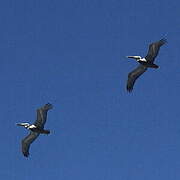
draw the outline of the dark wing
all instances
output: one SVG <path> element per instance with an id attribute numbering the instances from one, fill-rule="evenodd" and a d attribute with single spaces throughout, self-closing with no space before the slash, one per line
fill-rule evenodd
<path id="1" fill-rule="evenodd" d="M 138 67 L 128 74 L 127 87 L 127 91 L 131 92 L 133 89 L 134 84 L 137 78 L 144 73 L 147 69 L 148 68 L 142 65 L 139 65 Z"/>
<path id="2" fill-rule="evenodd" d="M 29 149 L 31 144 L 39 135 L 39 133 L 34 132 L 30 132 L 30 134 L 23 139 L 22 142 L 22 152 L 26 158 L 27 157 L 29 156 Z"/>
<path id="3" fill-rule="evenodd" d="M 160 47 L 166 43 L 168 41 L 166 39 L 162 39 L 149 45 L 149 48 L 147 56 L 144 58 L 148 60 L 146 61 L 153 63 L 155 59 L 158 54 Z"/>
<path id="4" fill-rule="evenodd" d="M 44 124 L 46 123 L 47 118 L 47 114 L 48 110 L 52 109 L 54 107 L 52 105 L 48 103 L 49 104 L 46 104 L 42 107 L 38 109 L 37 110 L 37 118 L 35 122 L 34 121 L 34 125 L 42 129 L 44 128 Z"/>

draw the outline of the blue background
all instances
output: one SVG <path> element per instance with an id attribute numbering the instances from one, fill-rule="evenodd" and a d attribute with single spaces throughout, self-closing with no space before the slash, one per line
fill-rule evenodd
<path id="1" fill-rule="evenodd" d="M 179 103 L 180 81 L 180 60 L 179 56 L 180 48 L 180 20 L 179 1 L 165 0 L 138 0 L 48 0 L 1 0 L 0 5 L 0 87 L 1 111 L 0 116 L 1 122 L 0 131 L 1 143 L 0 154 L 1 158 L 0 169 L 0 180 L 48 180 L 52 179 L 75 180 L 180 180 L 180 108 Z M 126 88 L 127 74 L 138 65 L 135 61 L 124 57 L 128 55 L 138 55 L 145 56 L 149 44 L 164 37 L 168 38 L 168 44 L 162 47 L 156 62 L 161 68 L 157 70 L 149 69 L 137 82 L 132 94 L 127 93 Z M 55 106 L 49 113 L 46 128 L 51 130 L 51 134 L 47 136 L 40 136 L 32 145 L 30 151 L 30 157 L 27 159 L 22 156 L 20 144 L 21 139 L 27 135 L 27 131 L 23 128 L 17 127 L 14 123 L 21 122 L 33 122 L 36 118 L 36 109 L 49 102 Z"/>

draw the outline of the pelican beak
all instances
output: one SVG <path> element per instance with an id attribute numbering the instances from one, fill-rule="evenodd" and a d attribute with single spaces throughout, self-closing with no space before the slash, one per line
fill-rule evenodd
<path id="1" fill-rule="evenodd" d="M 135 59 L 135 57 L 133 56 L 126 56 L 127 58 L 131 58 Z"/>
<path id="2" fill-rule="evenodd" d="M 17 126 L 25 126 L 21 123 L 16 123 Z"/>

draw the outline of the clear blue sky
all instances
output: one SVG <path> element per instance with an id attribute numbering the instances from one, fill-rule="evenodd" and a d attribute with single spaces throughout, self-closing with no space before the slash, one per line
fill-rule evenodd
<path id="1" fill-rule="evenodd" d="M 1 158 L 0 169 L 0 179 L 6 180 L 96 180 L 180 180 L 180 108 L 179 104 L 180 80 L 180 13 L 179 8 L 180 4 L 179 0 L 153 0 L 149 1 L 143 0 L 46 0 L 1 0 L 0 5 L 0 87 L 1 111 L 0 115 L 1 123 L 0 129 L 1 143 L 0 154 Z M 146 55 L 148 44 L 165 36 L 168 40 L 168 44 L 162 47 L 156 63 L 161 67 L 157 70 L 148 70 L 136 83 L 132 94 L 127 93 L 125 88 L 128 73 L 137 66 L 136 62 L 124 57 L 128 55 Z M 51 130 L 51 134 L 47 136 L 41 136 L 31 146 L 29 159 L 24 158 L 21 152 L 20 141 L 28 134 L 25 129 L 15 126 L 15 122 L 34 122 L 36 115 L 36 109 L 48 102 L 53 103 L 54 109 L 49 112 L 46 128 Z"/>

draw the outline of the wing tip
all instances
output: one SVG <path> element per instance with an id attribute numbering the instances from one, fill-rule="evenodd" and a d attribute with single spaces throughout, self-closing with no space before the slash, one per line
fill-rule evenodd
<path id="1" fill-rule="evenodd" d="M 28 154 L 24 153 L 23 152 L 24 157 L 28 158 L 29 156 L 29 152 Z"/>
<path id="2" fill-rule="evenodd" d="M 46 103 L 43 107 L 39 108 L 39 109 L 43 108 L 44 110 L 48 110 L 53 109 L 53 105 L 50 103 Z"/>
<path id="3" fill-rule="evenodd" d="M 131 93 L 133 89 L 134 88 L 127 85 L 126 90 L 129 92 L 127 93 Z"/>
<path id="4" fill-rule="evenodd" d="M 22 150 L 22 152 L 24 156 L 24 157 L 28 158 L 29 154 L 29 151 Z"/>
<path id="5" fill-rule="evenodd" d="M 162 38 L 159 42 L 163 45 L 163 44 L 167 43 L 167 39 L 166 38 Z"/>

